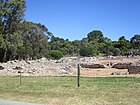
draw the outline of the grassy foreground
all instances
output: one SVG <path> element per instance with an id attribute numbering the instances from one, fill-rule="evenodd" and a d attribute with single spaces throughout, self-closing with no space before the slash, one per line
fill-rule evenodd
<path id="1" fill-rule="evenodd" d="M 57 105 L 139 105 L 140 103 L 140 78 L 132 77 L 99 77 L 87 78 L 85 77 L 81 78 L 81 85 L 78 89 L 76 82 L 77 82 L 77 78 L 75 77 L 22 77 L 22 83 L 20 87 L 19 84 L 19 77 L 0 77 L 0 98 L 4 99 L 8 99 L 21 101 L 37 103 L 43 103 Z"/>

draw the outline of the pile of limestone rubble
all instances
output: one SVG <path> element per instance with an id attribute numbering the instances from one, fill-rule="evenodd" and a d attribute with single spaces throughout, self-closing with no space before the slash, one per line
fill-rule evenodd
<path id="1" fill-rule="evenodd" d="M 23 76 L 24 75 L 33 75 L 37 76 L 37 75 L 41 76 L 46 75 L 76 75 L 77 65 L 78 64 L 80 63 L 81 64 L 81 68 L 97 69 L 100 68 L 109 68 L 124 69 L 128 69 L 129 74 L 140 74 L 140 60 L 136 60 L 135 62 L 123 62 L 119 60 L 114 57 L 78 57 L 66 57 L 59 60 L 47 60 L 46 58 L 42 58 L 37 60 L 24 60 L 18 61 L 20 60 L 9 61 L 5 63 L 0 63 L 0 75 L 19 75 L 21 72 Z"/>
<path id="2" fill-rule="evenodd" d="M 42 58 L 38 60 L 24 60 L 18 61 L 20 60 L 9 61 L 6 63 L 0 63 L 0 74 L 3 75 L 18 75 L 20 73 L 27 75 L 57 75 L 70 74 L 72 75 L 74 73 L 73 70 L 75 67 L 76 66 L 74 62 L 72 63 L 66 63 L 66 62 L 64 63 L 60 61 L 52 60 L 48 61 L 46 58 Z"/>

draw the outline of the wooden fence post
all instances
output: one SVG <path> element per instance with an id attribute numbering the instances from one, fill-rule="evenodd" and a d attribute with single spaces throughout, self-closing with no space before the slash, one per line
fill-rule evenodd
<path id="1" fill-rule="evenodd" d="M 78 65 L 77 69 L 78 67 L 77 78 L 77 86 L 80 87 L 80 64 L 78 64 Z"/>
<path id="2" fill-rule="evenodd" d="M 19 78 L 19 84 L 21 87 L 22 83 L 22 70 L 18 71 L 19 75 L 20 73 Z"/>

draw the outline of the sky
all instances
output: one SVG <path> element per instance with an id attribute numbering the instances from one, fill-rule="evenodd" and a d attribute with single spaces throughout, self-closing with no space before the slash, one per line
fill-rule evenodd
<path id="1" fill-rule="evenodd" d="M 27 6 L 25 14 L 25 18 L 27 21 L 31 21 L 36 23 L 40 23 L 46 26 L 49 30 L 51 32 L 56 36 L 59 37 L 73 41 L 74 40 L 80 40 L 83 38 L 87 37 L 88 33 L 94 30 L 101 30 L 104 36 L 109 38 L 114 41 L 119 39 L 119 37 L 124 36 L 125 36 L 125 38 L 129 40 L 136 34 L 140 34 L 140 0 L 26 0 Z"/>

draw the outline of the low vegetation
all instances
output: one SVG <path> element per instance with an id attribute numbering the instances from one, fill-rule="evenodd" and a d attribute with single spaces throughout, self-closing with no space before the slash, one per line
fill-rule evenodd
<path id="1" fill-rule="evenodd" d="M 47 55 L 45 56 L 49 58 L 50 56 L 50 59 L 59 59 L 63 57 L 63 53 L 61 51 L 57 50 L 53 50 L 49 51 Z"/>
<path id="2" fill-rule="evenodd" d="M 0 98 L 7 99 L 22 101 L 37 103 L 41 103 L 59 105 L 139 105 L 140 103 L 140 78 L 136 77 L 92 77 L 94 78 L 82 77 L 81 80 L 81 86 L 77 88 L 77 78 L 75 77 L 22 77 L 21 86 L 19 84 L 19 80 L 20 80 L 18 76 L 14 77 L 0 77 Z"/>

